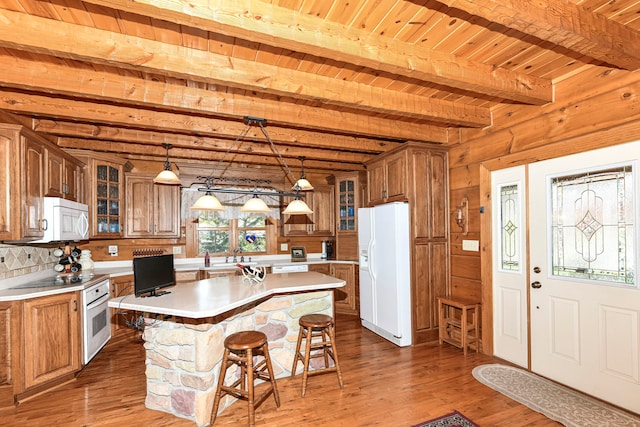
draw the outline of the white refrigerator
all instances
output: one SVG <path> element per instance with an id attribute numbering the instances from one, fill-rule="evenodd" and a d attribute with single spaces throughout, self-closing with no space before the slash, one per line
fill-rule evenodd
<path id="1" fill-rule="evenodd" d="M 359 275 L 360 281 L 360 315 L 363 326 L 399 346 L 408 346 L 412 344 L 410 280 L 411 276 L 410 261 L 409 211 L 407 203 L 390 203 L 368 208 L 358 208 Z"/>

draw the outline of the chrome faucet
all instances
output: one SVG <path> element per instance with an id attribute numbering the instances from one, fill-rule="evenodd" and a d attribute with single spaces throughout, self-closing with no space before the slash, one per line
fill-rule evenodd
<path id="1" fill-rule="evenodd" d="M 237 263 L 237 254 L 242 252 L 243 251 L 239 248 L 238 248 L 233 251 L 233 262 L 234 264 Z"/>

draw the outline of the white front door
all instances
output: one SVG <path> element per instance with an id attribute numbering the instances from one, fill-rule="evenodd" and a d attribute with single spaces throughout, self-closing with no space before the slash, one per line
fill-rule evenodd
<path id="1" fill-rule="evenodd" d="M 528 293 L 526 246 L 526 176 L 525 165 L 493 172 L 491 176 L 492 181 L 493 255 L 493 318 L 494 355 L 526 368 L 528 368 L 528 325 L 527 321 Z"/>
<path id="2" fill-rule="evenodd" d="M 637 284 L 638 226 L 638 160 L 640 156 L 640 142 L 623 145 L 536 163 L 529 166 L 530 271 L 531 370 L 539 374 L 640 414 L 640 291 Z"/>

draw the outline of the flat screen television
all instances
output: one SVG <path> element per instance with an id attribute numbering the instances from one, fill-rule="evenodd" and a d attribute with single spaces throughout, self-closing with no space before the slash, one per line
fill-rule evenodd
<path id="1" fill-rule="evenodd" d="M 135 296 L 159 296 L 170 292 L 160 290 L 167 287 L 175 285 L 174 258 L 172 253 L 167 255 L 163 255 L 134 258 L 133 260 L 134 282 Z"/>

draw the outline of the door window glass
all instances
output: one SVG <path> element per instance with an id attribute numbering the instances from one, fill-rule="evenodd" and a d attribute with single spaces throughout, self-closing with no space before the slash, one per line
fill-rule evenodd
<path id="1" fill-rule="evenodd" d="M 501 236 L 500 247 L 500 269 L 504 271 L 519 271 L 521 254 L 519 253 L 520 243 L 520 217 L 520 196 L 517 184 L 500 186 L 500 232 Z"/>
<path id="2" fill-rule="evenodd" d="M 619 167 L 551 178 L 551 203 L 552 271 L 554 276 L 571 277 L 627 285 L 635 285 L 634 266 L 634 232 L 633 172 L 631 164 Z"/>

